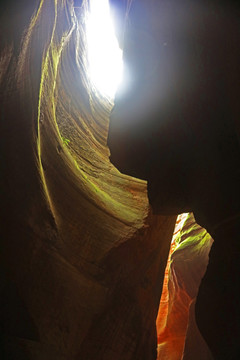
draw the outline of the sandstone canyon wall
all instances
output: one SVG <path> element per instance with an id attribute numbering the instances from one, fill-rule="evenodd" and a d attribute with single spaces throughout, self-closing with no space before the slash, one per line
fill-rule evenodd
<path id="1" fill-rule="evenodd" d="M 109 113 L 112 105 L 91 89 L 86 73 L 87 60 L 84 36 L 85 16 L 89 4 L 85 2 L 43 0 L 39 1 L 11 2 L 1 9 L 1 134 L 4 139 L 1 143 L 2 235 L 2 257 L 1 314 L 3 339 L 1 349 L 4 359 L 131 359 L 156 359 L 156 334 L 155 323 L 166 261 L 176 217 L 153 216 L 148 205 L 145 182 L 121 174 L 109 161 L 109 153 L 106 143 Z"/>

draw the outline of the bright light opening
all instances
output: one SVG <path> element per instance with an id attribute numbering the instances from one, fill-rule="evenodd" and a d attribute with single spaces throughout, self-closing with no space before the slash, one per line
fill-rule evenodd
<path id="1" fill-rule="evenodd" d="M 113 23 L 111 18 L 108 0 L 90 0 L 90 13 L 87 20 L 87 41 L 88 47 L 89 73 L 90 79 L 93 84 L 101 94 L 110 98 L 114 97 L 116 90 L 122 79 L 123 66 L 122 59 L 122 52 L 118 45 L 117 40 L 115 36 Z"/>

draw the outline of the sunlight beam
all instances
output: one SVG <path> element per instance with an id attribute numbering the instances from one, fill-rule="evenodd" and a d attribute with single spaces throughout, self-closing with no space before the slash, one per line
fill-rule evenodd
<path id="1" fill-rule="evenodd" d="M 121 82 L 123 69 L 122 58 L 122 52 L 115 36 L 113 23 L 111 18 L 108 0 L 90 0 L 90 12 L 87 21 L 87 43 L 88 49 L 89 75 L 90 79 L 95 88 L 103 95 L 113 99 L 118 86 Z"/>

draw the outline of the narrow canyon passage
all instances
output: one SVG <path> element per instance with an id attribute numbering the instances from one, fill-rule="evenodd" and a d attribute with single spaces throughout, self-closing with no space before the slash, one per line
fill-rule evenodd
<path id="1" fill-rule="evenodd" d="M 1 358 L 5 360 L 94 360 L 180 360 L 211 360 L 210 353 L 195 324 L 194 305 L 200 280 L 206 268 L 211 241 L 210 235 L 197 225 L 190 213 L 181 231 L 174 238 L 176 248 L 168 260 L 177 215 L 155 215 L 149 205 L 146 181 L 121 173 L 109 160 L 110 153 L 107 143 L 110 115 L 114 102 L 99 92 L 90 81 L 87 51 L 86 21 L 90 3 L 86 0 L 26 0 L 21 2 L 12 0 L 1 5 L 0 20 L 0 91 L 1 115 L 0 128 L 1 138 L 0 147 L 1 227 L 2 231 L 1 244 Z M 163 287 L 167 301 L 167 310 L 158 310 Z M 164 276 L 167 263 L 169 264 L 168 281 Z"/>

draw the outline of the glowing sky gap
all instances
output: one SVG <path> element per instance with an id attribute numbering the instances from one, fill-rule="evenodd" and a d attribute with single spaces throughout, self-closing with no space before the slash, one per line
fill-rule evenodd
<path id="1" fill-rule="evenodd" d="M 90 0 L 90 12 L 87 21 L 87 41 L 88 49 L 89 71 L 90 80 L 100 93 L 110 98 L 114 97 L 117 87 L 121 81 L 123 64 L 122 63 L 122 52 L 119 47 L 114 31 L 114 27 L 111 19 L 108 0 Z"/>

